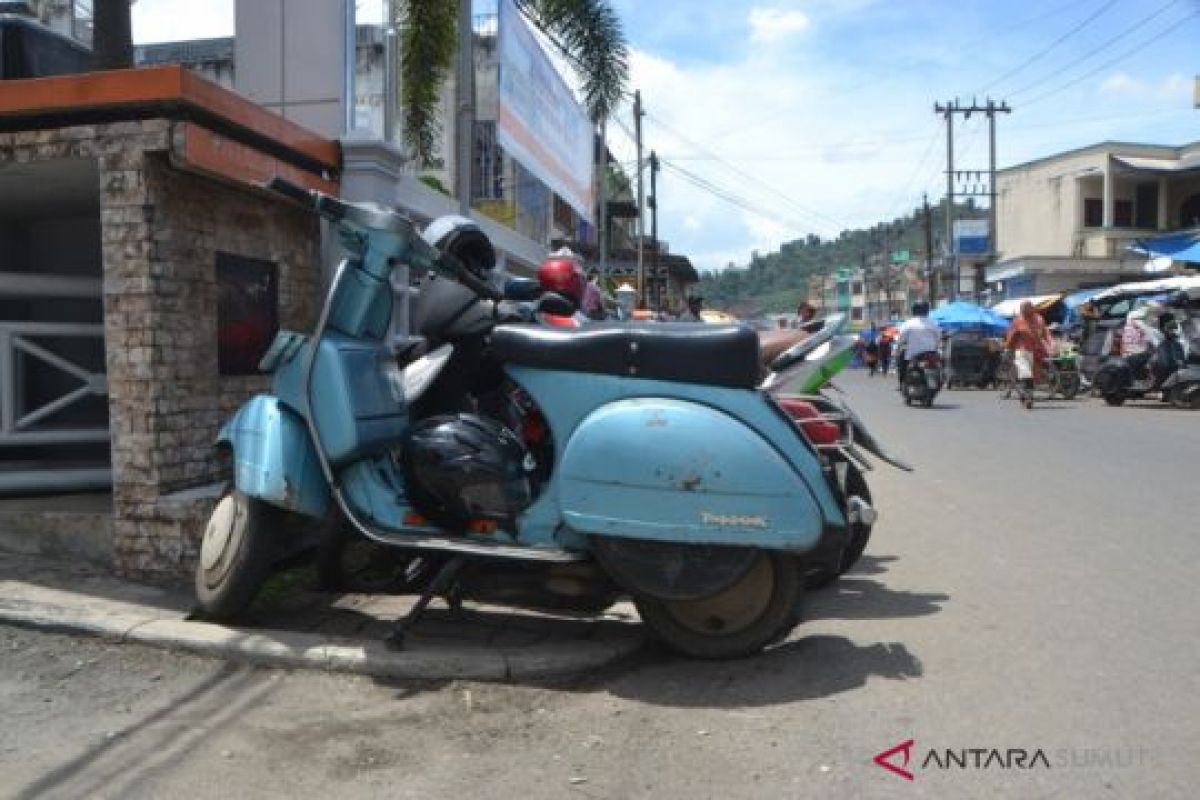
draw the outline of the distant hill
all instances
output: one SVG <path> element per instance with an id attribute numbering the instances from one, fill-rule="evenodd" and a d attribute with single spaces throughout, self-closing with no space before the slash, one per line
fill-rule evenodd
<path id="1" fill-rule="evenodd" d="M 913 213 L 870 228 L 843 231 L 837 239 L 825 240 L 814 234 L 781 245 L 778 251 L 765 254 L 753 253 L 747 265 L 731 265 L 724 270 L 704 272 L 695 291 L 705 298 L 705 306 L 728 311 L 743 318 L 795 310 L 799 300 L 807 295 L 810 276 L 831 273 L 841 267 L 859 268 L 870 256 L 888 251 L 909 250 L 915 259 L 924 253 L 925 245 L 922 211 L 917 208 Z M 932 208 L 932 225 L 935 253 L 939 251 L 944 232 L 944 215 L 941 205 Z M 971 202 L 957 206 L 956 219 L 986 217 L 986 211 Z"/>

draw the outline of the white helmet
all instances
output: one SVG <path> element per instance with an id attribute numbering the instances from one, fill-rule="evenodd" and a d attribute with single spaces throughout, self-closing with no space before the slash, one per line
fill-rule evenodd
<path id="1" fill-rule="evenodd" d="M 437 218 L 424 229 L 423 237 L 426 242 L 441 252 L 453 256 L 478 277 L 486 279 L 496 264 L 496 255 L 490 240 L 475 221 L 459 215 L 448 215 Z"/>

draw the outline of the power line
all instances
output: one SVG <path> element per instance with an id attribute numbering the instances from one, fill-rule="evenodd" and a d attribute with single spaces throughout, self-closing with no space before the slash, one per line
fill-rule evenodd
<path id="1" fill-rule="evenodd" d="M 714 160 L 730 171 L 744 179 L 753 182 L 777 197 L 804 215 L 812 217 L 833 226 L 832 230 L 840 230 L 850 227 L 842 221 L 838 220 L 807 207 L 751 174 L 737 167 L 707 148 L 686 137 L 654 115 L 647 112 L 647 117 L 685 143 L 690 145 L 703 153 L 714 156 Z"/>
<path id="2" fill-rule="evenodd" d="M 1132 34 L 1157 18 L 1174 6 L 1179 4 L 1180 0 L 1171 0 L 1156 10 L 1102 43 L 1090 49 L 1088 53 L 1060 67 L 1051 75 L 1042 77 L 1025 84 L 1018 88 L 1007 93 L 1007 97 L 1011 98 L 1051 81 L 1055 77 L 1061 76 L 1064 72 L 1105 52 L 1110 46 Z"/>
<path id="3" fill-rule="evenodd" d="M 982 45 L 991 43 L 998 39 L 1081 5 L 1089 0 L 1071 0 L 1046 12 L 1024 19 L 998 31 L 989 31 L 987 35 L 967 42 L 956 48 L 954 52 L 959 54 L 976 51 Z M 841 89 L 841 93 L 851 93 L 868 86 L 878 86 L 894 81 L 900 77 L 930 64 L 929 59 L 912 59 L 889 68 L 887 74 L 881 77 L 876 75 Z M 752 127 L 756 127 L 776 119 L 788 112 L 774 111 L 750 123 L 740 123 L 735 127 L 729 128 L 709 138 L 722 139 Z"/>
<path id="4" fill-rule="evenodd" d="M 1078 24 L 1070 29 L 1041 50 L 1026 59 L 1010 70 L 980 89 L 980 95 L 990 88 L 1017 74 L 1052 51 L 1069 38 L 1078 33 L 1116 4 L 1117 0 L 1109 0 L 1098 9 Z"/>
<path id="5" fill-rule="evenodd" d="M 727 189 L 677 165 L 660 158 L 660 164 L 663 168 L 704 191 L 755 216 L 765 219 L 801 233 L 811 229 L 810 225 L 799 224 L 795 221 L 782 216 L 771 210 L 760 207 Z"/>
<path id="6" fill-rule="evenodd" d="M 909 195 L 909 191 L 915 179 L 932 155 L 935 146 L 939 138 L 940 131 L 935 129 L 927 144 L 925 151 L 913 170 L 900 193 L 897 196 L 891 207 L 892 211 L 888 214 L 889 218 L 893 218 L 897 216 L 896 212 L 901 206 Z"/>
<path id="7" fill-rule="evenodd" d="M 1111 59 L 1065 83 L 1023 102 L 1024 106 L 1032 105 L 1057 94 L 1136 54 L 1144 47 L 1170 35 L 1183 28 L 1185 23 L 1200 16 L 1200 10 L 1171 23 L 1151 37 L 1139 42 L 1129 49 Z"/>

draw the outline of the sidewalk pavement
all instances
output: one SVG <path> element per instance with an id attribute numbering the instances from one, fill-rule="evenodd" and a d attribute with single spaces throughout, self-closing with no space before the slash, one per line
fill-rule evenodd
<path id="1" fill-rule="evenodd" d="M 231 627 L 188 619 L 194 603 L 188 594 L 122 581 L 94 567 L 24 555 L 0 553 L 0 623 L 105 638 L 191 652 L 263 666 L 341 671 L 393 679 L 511 681 L 575 675 L 598 669 L 636 652 L 644 639 L 632 606 L 619 606 L 603 617 L 582 619 L 470 603 L 455 617 L 438 600 L 409 634 L 405 650 L 393 651 L 383 644 L 392 622 L 408 610 L 416 598 L 372 595 L 332 595 L 295 588 L 256 606 L 247 622 L 253 627 Z"/>

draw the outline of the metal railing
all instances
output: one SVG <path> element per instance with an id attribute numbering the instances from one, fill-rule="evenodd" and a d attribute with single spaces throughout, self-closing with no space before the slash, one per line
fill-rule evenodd
<path id="1" fill-rule="evenodd" d="M 43 424 L 51 417 L 70 406 L 92 396 L 108 396 L 106 376 L 59 354 L 34 339 L 57 338 L 90 338 L 104 341 L 104 327 L 99 324 L 0 321 L 0 446 L 87 443 L 109 441 L 109 427 L 72 427 L 50 426 Z M 26 407 L 22 395 L 22 359 L 34 359 L 80 381 L 79 386 L 31 408 Z"/>

